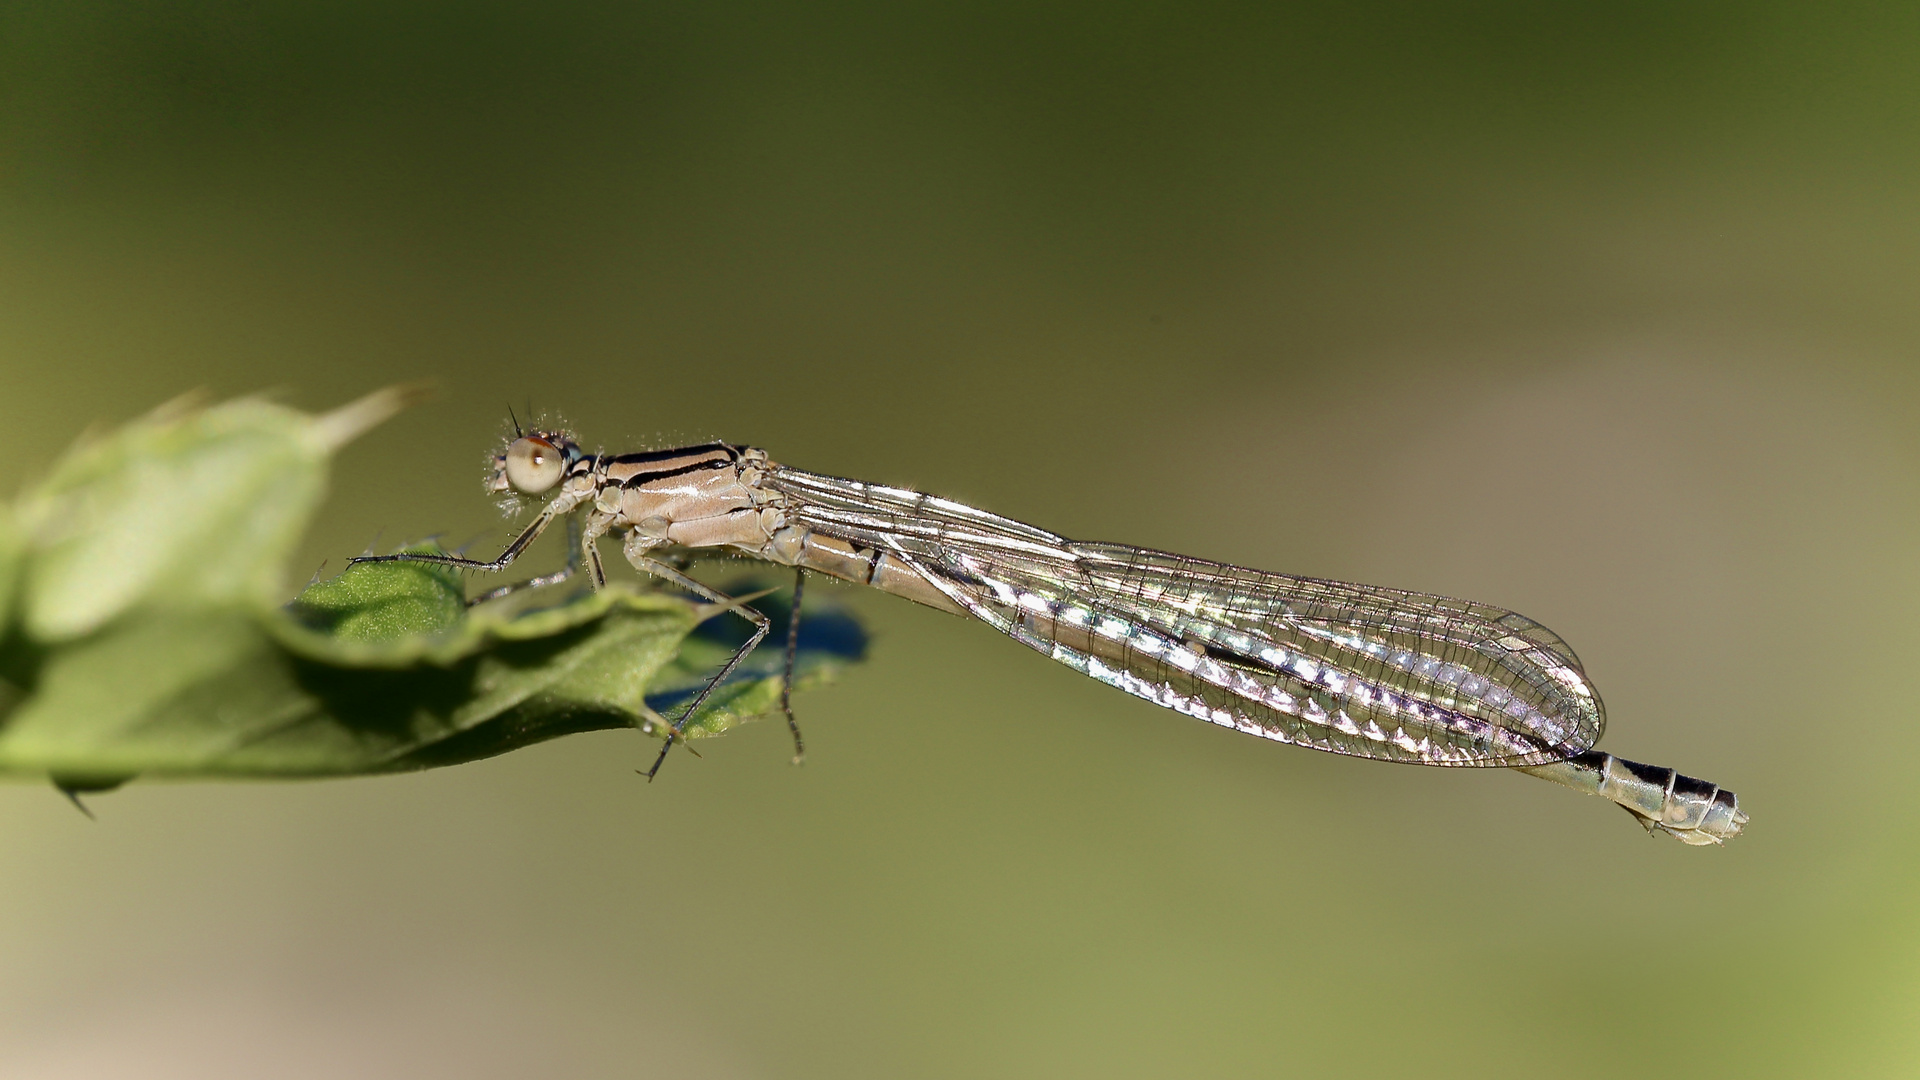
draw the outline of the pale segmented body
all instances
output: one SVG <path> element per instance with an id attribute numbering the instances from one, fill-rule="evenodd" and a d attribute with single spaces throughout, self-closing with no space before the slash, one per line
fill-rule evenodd
<path id="1" fill-rule="evenodd" d="M 721 443 L 619 456 L 586 455 L 564 434 L 524 434 L 498 461 L 494 489 L 555 494 L 538 519 L 491 564 L 436 556 L 441 562 L 502 569 L 554 519 L 587 508 L 582 552 L 596 585 L 604 579 L 595 541 L 608 532 L 625 536 L 624 553 L 636 566 L 732 606 L 758 627 L 741 656 L 765 635 L 766 620 L 651 557 L 659 549 L 720 549 L 873 587 L 955 614 L 974 617 L 1083 674 L 1175 711 L 1264 738 L 1353 756 L 1431 765 L 1511 767 L 1616 801 L 1649 828 L 1701 845 L 1737 836 L 1746 819 L 1733 795 L 1711 784 L 1590 751 L 1604 729 L 1604 708 L 1571 647 L 1545 627 L 1503 608 L 1427 594 L 1258 571 L 1117 544 L 1076 542 L 1016 521 L 918 492 L 811 473 L 773 463 L 763 451 Z M 516 452 L 535 464 L 516 469 Z"/>

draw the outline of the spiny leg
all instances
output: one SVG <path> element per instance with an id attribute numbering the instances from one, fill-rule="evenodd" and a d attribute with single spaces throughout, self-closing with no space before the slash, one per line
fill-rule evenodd
<path id="1" fill-rule="evenodd" d="M 470 607 L 502 598 L 519 591 L 559 584 L 571 578 L 580 569 L 580 528 L 577 517 L 569 516 L 567 520 L 568 542 L 568 555 L 566 565 L 559 571 L 498 587 L 468 600 L 466 605 Z"/>
<path id="2" fill-rule="evenodd" d="M 536 519 L 492 561 L 475 560 L 457 556 L 416 553 L 401 553 L 373 556 L 358 556 L 349 560 L 349 564 L 405 561 L 422 562 L 466 569 L 497 572 L 506 568 L 557 518 L 571 511 L 578 503 L 578 498 L 570 495 L 562 495 L 547 505 Z"/>
<path id="3" fill-rule="evenodd" d="M 754 630 L 748 639 L 704 686 L 673 722 L 655 762 L 645 773 L 649 781 L 653 779 L 675 741 L 682 738 L 686 723 L 720 684 L 724 682 L 770 631 L 771 622 L 765 615 L 687 576 L 665 563 L 644 554 L 649 545 L 636 533 L 630 535 L 626 550 L 627 559 L 636 569 L 670 582 L 713 602 L 746 619 L 754 625 Z"/>
<path id="4" fill-rule="evenodd" d="M 798 642 L 804 580 L 804 571 L 796 567 L 796 578 L 788 625 L 783 679 L 780 698 L 780 706 L 785 716 L 793 739 L 795 750 L 793 764 L 801 764 L 804 760 L 804 746 L 800 730 L 790 704 Z"/>

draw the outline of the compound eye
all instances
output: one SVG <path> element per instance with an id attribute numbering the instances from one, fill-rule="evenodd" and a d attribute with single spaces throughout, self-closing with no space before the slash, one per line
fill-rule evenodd
<path id="1" fill-rule="evenodd" d="M 514 489 L 529 495 L 537 495 L 554 487 L 562 478 L 565 467 L 564 454 L 550 442 L 536 436 L 526 436 L 515 440 L 509 447 L 505 455 L 505 476 Z"/>

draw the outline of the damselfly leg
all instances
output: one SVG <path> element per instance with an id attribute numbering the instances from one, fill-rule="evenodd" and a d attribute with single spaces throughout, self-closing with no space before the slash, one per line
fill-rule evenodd
<path id="1" fill-rule="evenodd" d="M 349 560 L 349 564 L 407 561 L 420 562 L 488 572 L 499 572 L 511 565 L 545 530 L 552 522 L 574 508 L 579 500 L 563 497 L 551 504 L 492 561 L 476 560 L 454 555 L 414 553 L 398 553 L 386 555 L 358 556 Z"/>
<path id="2" fill-rule="evenodd" d="M 745 619 L 753 628 L 749 638 L 734 652 L 671 723 L 663 747 L 645 774 L 651 782 L 675 742 L 684 738 L 687 722 L 765 638 L 773 625 L 767 616 L 737 599 L 692 578 L 675 565 L 650 554 L 661 542 L 636 531 L 628 532 L 623 552 L 633 568 L 676 586 Z M 562 570 L 496 588 L 467 601 L 469 607 L 517 592 L 564 582 L 585 564 L 591 584 L 599 589 L 607 582 L 596 542 L 614 528 L 616 517 L 596 511 L 582 530 L 576 517 L 568 515 L 569 553 L 567 564 Z M 458 556 L 411 553 L 357 557 L 349 563 L 411 561 L 494 572 L 508 568 L 555 519 L 571 509 L 555 501 L 496 558 L 487 562 Z M 798 639 L 798 623 L 804 572 L 796 569 L 796 587 L 789 627 L 780 704 L 794 742 L 796 764 L 804 759 L 804 744 L 790 701 Z"/>
<path id="3" fill-rule="evenodd" d="M 737 649 L 674 720 L 653 765 L 644 774 L 652 780 L 676 741 L 683 738 L 686 724 L 719 685 L 725 682 L 771 630 L 771 621 L 761 612 L 692 578 L 648 553 L 660 543 L 636 531 L 629 533 L 623 549 L 627 559 L 635 568 L 719 605 L 749 621 L 754 628 L 748 639 Z M 782 707 L 796 743 L 796 761 L 799 755 L 800 735 L 783 688 Z"/>
<path id="4" fill-rule="evenodd" d="M 568 544 L 568 554 L 566 564 L 558 571 L 501 586 L 471 598 L 466 601 L 468 608 L 500 599 L 520 591 L 560 584 L 570 579 L 580 568 L 581 537 L 578 519 L 570 516 L 567 520 Z"/>
<path id="5" fill-rule="evenodd" d="M 804 759 L 804 745 L 790 702 L 798 644 L 804 582 L 804 571 L 796 568 L 792 602 L 790 607 L 780 706 L 787 720 L 795 749 L 793 764 L 801 764 Z"/>

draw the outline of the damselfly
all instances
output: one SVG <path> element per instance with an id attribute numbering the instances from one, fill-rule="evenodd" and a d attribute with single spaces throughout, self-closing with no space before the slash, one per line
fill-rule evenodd
<path id="1" fill-rule="evenodd" d="M 1427 765 L 1509 767 L 1615 801 L 1647 828 L 1693 844 L 1717 844 L 1739 833 L 1746 820 L 1733 793 L 1703 781 L 1592 750 L 1604 728 L 1604 708 L 1571 647 L 1541 624 L 1502 608 L 1429 594 L 1265 572 L 1124 545 L 1073 541 L 1023 523 L 923 493 L 807 472 L 772 462 L 763 450 L 718 443 L 618 455 L 587 454 L 567 432 L 521 431 L 494 460 L 489 490 L 514 497 L 548 497 L 535 519 L 491 562 L 421 553 L 366 557 L 356 561 L 414 560 L 494 572 L 508 568 L 555 520 L 584 521 L 566 570 L 488 592 L 475 602 L 566 579 L 581 562 L 596 589 L 606 580 L 597 542 L 613 533 L 633 567 L 725 607 L 754 626 L 748 639 L 669 726 L 650 779 L 707 697 L 767 635 L 771 622 L 755 609 L 686 575 L 665 557 L 717 550 L 797 568 L 794 615 L 789 625 L 788 680 L 805 570 L 872 587 L 954 614 L 976 618 L 1083 674 L 1175 711 L 1266 739 L 1359 757 Z M 800 760 L 800 733 L 784 694 L 782 702 Z"/>

